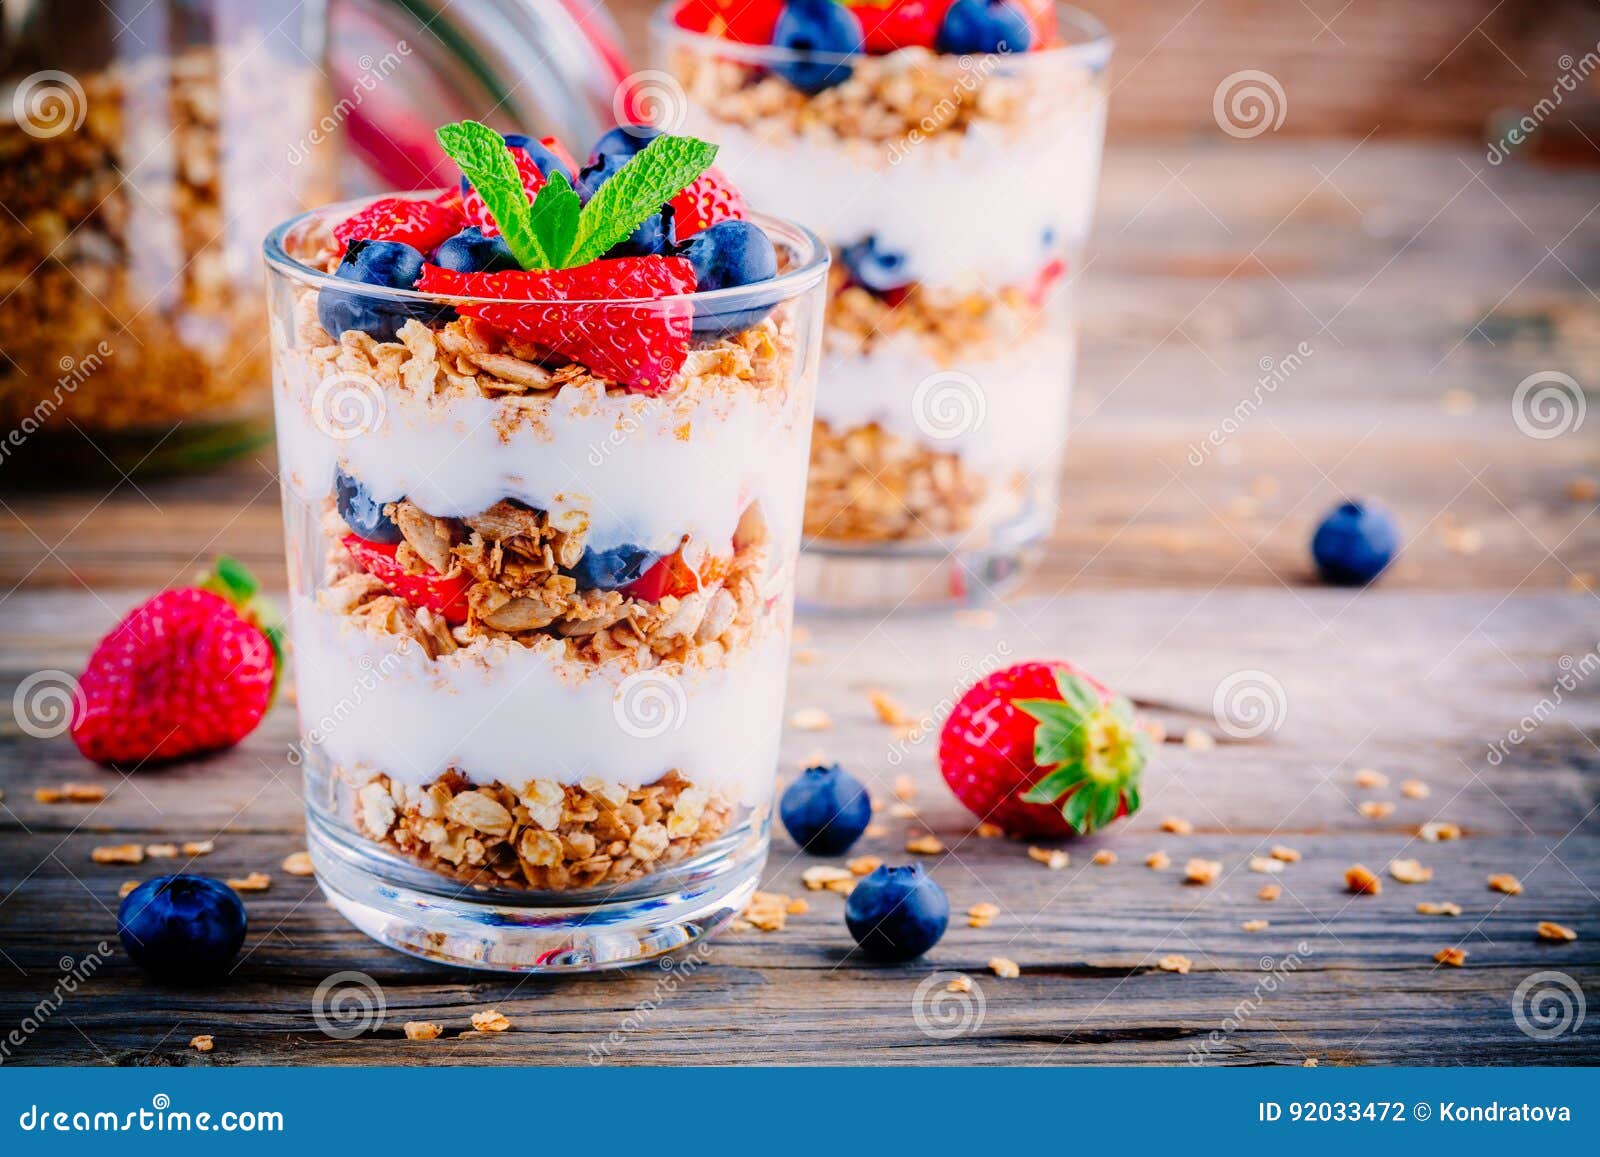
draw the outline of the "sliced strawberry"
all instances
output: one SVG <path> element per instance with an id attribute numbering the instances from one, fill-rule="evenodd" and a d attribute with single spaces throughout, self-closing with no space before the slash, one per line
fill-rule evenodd
<path id="1" fill-rule="evenodd" d="M 386 197 L 375 201 L 334 227 L 333 232 L 342 250 L 354 239 L 401 242 L 426 254 L 460 230 L 464 224 L 460 213 L 440 201 L 400 197 Z"/>
<path id="2" fill-rule="evenodd" d="M 862 24 L 866 52 L 874 54 L 886 54 L 908 47 L 934 48 L 939 28 L 953 0 L 859 0 L 848 7 Z"/>
<path id="3" fill-rule="evenodd" d="M 482 198 L 474 187 L 463 179 L 462 200 L 462 211 L 468 224 L 477 226 L 485 236 L 499 236 L 499 229 Z M 523 148 L 510 148 L 523 187 L 531 201 L 545 182 L 544 175 L 531 155 Z"/>
<path id="4" fill-rule="evenodd" d="M 699 575 L 687 564 L 680 551 L 661 558 L 636 580 L 623 589 L 626 594 L 645 601 L 656 602 L 667 596 L 682 597 L 698 589 L 700 584 Z"/>
<path id="5" fill-rule="evenodd" d="M 583 364 L 593 372 L 640 393 L 655 394 L 666 390 L 687 357 L 694 306 L 685 299 L 650 305 L 651 300 L 694 292 L 695 278 L 691 262 L 681 257 L 644 256 L 600 260 L 565 270 L 460 273 L 425 264 L 418 286 L 423 292 L 445 296 L 505 299 L 506 304 L 459 304 L 458 311 L 509 334 L 537 344 Z"/>
<path id="6" fill-rule="evenodd" d="M 466 623 L 468 615 L 467 593 L 472 583 L 470 576 L 463 574 L 452 577 L 432 572 L 420 575 L 409 573 L 396 559 L 398 544 L 378 543 L 350 534 L 340 540 L 353 559 L 362 569 L 387 585 L 398 596 L 415 606 L 425 607 L 439 614 L 452 625 Z"/>
<path id="7" fill-rule="evenodd" d="M 1054 257 L 1045 263 L 1036 273 L 1024 290 L 1029 303 L 1036 307 L 1041 306 L 1052 291 L 1055 285 L 1067 272 L 1067 263 L 1059 257 Z"/>
<path id="8" fill-rule="evenodd" d="M 673 225 L 676 238 L 679 243 L 723 220 L 744 218 L 747 210 L 743 197 L 724 172 L 712 165 L 692 183 L 673 197 L 669 203 L 673 211 Z"/>
<path id="9" fill-rule="evenodd" d="M 1011 0 L 1015 7 L 1021 11 L 1033 34 L 1029 51 L 1040 51 L 1054 46 L 1057 39 L 1057 17 L 1055 0 Z"/>
<path id="10" fill-rule="evenodd" d="M 777 21 L 784 6 L 783 0 L 687 0 L 676 14 L 675 21 L 680 27 L 741 43 L 765 45 L 771 44 Z"/>

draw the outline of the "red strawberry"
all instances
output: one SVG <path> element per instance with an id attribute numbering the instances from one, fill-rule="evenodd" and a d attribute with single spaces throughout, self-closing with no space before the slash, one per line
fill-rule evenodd
<path id="1" fill-rule="evenodd" d="M 1141 776 L 1150 752 L 1150 738 L 1134 726 L 1131 703 L 1065 662 L 1014 664 L 979 681 L 964 694 L 943 726 L 938 752 L 942 773 L 959 800 L 975 814 L 1014 835 L 1055 837 L 1088 833 L 1139 809 Z"/>
<path id="2" fill-rule="evenodd" d="M 423 292 L 447 296 L 507 299 L 505 304 L 458 304 L 458 311 L 512 335 L 538 344 L 585 365 L 595 374 L 652 395 L 666 390 L 687 356 L 694 306 L 685 299 L 650 305 L 651 300 L 694 292 L 695 280 L 692 264 L 682 257 L 643 256 L 600 260 L 564 270 L 457 273 L 426 264 L 417 285 Z"/>
<path id="3" fill-rule="evenodd" d="M 547 137 L 540 138 L 540 143 L 548 149 L 560 160 L 567 170 L 568 174 L 575 176 L 579 173 L 580 167 L 562 142 L 556 137 Z"/>
<path id="4" fill-rule="evenodd" d="M 224 558 L 203 587 L 166 590 L 133 610 L 97 645 L 80 680 L 81 695 L 72 720 L 71 735 L 84 757 L 108 765 L 137 765 L 162 763 L 233 746 L 255 729 L 270 705 L 280 664 L 275 628 L 263 628 L 251 603 L 257 586 L 243 566 Z"/>
<path id="5" fill-rule="evenodd" d="M 477 226 L 485 236 L 499 236 L 499 229 L 481 196 L 468 182 L 462 193 L 462 210 L 467 224 Z M 531 155 L 523 148 L 510 148 L 523 187 L 531 201 L 545 182 L 544 175 Z"/>
<path id="6" fill-rule="evenodd" d="M 673 211 L 673 225 L 676 238 L 680 243 L 722 220 L 743 218 L 746 214 L 746 206 L 742 196 L 725 173 L 712 165 L 693 182 L 673 197 L 669 203 Z"/>
<path id="7" fill-rule="evenodd" d="M 939 28 L 953 0 L 859 0 L 849 5 L 850 11 L 860 20 L 864 35 L 864 45 L 867 53 L 886 54 L 907 47 L 934 48 Z"/>
<path id="8" fill-rule="evenodd" d="M 1055 46 L 1057 38 L 1057 17 L 1055 0 L 1012 0 L 1013 4 L 1024 16 L 1033 34 L 1029 51 L 1037 51 Z"/>
<path id="9" fill-rule="evenodd" d="M 657 602 L 668 595 L 680 598 L 700 588 L 700 578 L 684 559 L 681 550 L 660 559 L 632 583 L 622 589 L 630 596 L 646 601 Z"/>
<path id="10" fill-rule="evenodd" d="M 398 596 L 414 606 L 425 607 L 439 614 L 449 623 L 456 625 L 467 622 L 468 614 L 467 593 L 473 582 L 467 574 L 444 575 L 434 572 L 419 575 L 410 573 L 396 560 L 398 544 L 378 543 L 350 534 L 341 540 L 354 561 L 365 571 L 382 581 Z"/>
<path id="11" fill-rule="evenodd" d="M 440 201 L 401 197 L 386 197 L 375 201 L 334 227 L 333 232 L 342 250 L 354 239 L 402 242 L 427 254 L 462 228 L 463 222 L 460 213 Z"/>
<path id="12" fill-rule="evenodd" d="M 742 43 L 766 45 L 771 43 L 778 18 L 784 6 L 783 0 L 687 0 L 674 17 L 680 27 Z"/>

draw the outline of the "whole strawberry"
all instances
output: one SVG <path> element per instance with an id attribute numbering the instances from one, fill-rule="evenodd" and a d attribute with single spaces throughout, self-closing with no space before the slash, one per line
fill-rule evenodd
<path id="1" fill-rule="evenodd" d="M 1140 779 L 1150 751 L 1150 738 L 1135 727 L 1131 703 L 1065 662 L 1029 662 L 997 671 L 972 686 L 955 706 L 941 731 L 939 757 L 942 774 L 959 800 L 975 814 L 1012 835 L 1056 837 L 1089 833 L 1140 807 Z"/>
<path id="2" fill-rule="evenodd" d="M 240 564 L 224 557 L 200 587 L 167 590 L 135 608 L 97 645 L 80 680 L 81 695 L 70 732 L 82 755 L 101 764 L 130 765 L 163 763 L 235 745 L 256 727 L 270 705 L 280 664 L 275 628 L 263 628 L 252 605 L 258 584 Z"/>

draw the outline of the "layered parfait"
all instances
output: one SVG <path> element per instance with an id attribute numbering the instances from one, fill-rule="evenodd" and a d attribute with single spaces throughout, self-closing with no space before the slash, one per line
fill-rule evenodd
<path id="1" fill-rule="evenodd" d="M 835 259 L 805 522 L 811 544 L 833 553 L 1006 553 L 1049 532 L 1075 352 L 1068 288 L 1091 220 L 1103 133 L 1108 42 L 1088 18 L 1037 0 L 673 0 L 655 21 L 658 59 L 682 87 L 684 127 L 723 146 L 719 162 L 751 198 L 808 223 L 833 247 Z"/>
<path id="2" fill-rule="evenodd" d="M 299 217 L 270 238 L 278 427 L 292 578 L 292 632 L 316 860 L 330 874 L 342 847 L 359 838 L 412 869 L 481 891 L 578 895 L 578 905 L 717 856 L 755 881 L 776 761 L 827 253 L 801 229 L 750 215 L 705 142 L 641 129 L 614 129 L 578 164 L 557 141 L 499 134 L 468 121 L 438 134 L 464 176 L 440 196 L 394 196 Z"/>

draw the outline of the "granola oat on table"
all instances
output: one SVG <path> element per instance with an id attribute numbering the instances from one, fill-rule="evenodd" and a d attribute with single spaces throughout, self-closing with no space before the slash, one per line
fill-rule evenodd
<path id="1" fill-rule="evenodd" d="M 491 968 L 583 967 L 647 956 L 703 934 L 740 910 L 763 860 L 780 721 L 826 253 L 797 227 L 747 214 L 711 161 L 713 146 L 644 129 L 609 132 L 580 169 L 556 141 L 504 136 L 466 121 L 439 132 L 464 174 L 458 190 L 325 209 L 286 224 L 270 241 L 279 435 L 293 592 L 292 624 L 311 811 L 311 852 L 333 901 L 366 931 L 409 951 Z"/>

